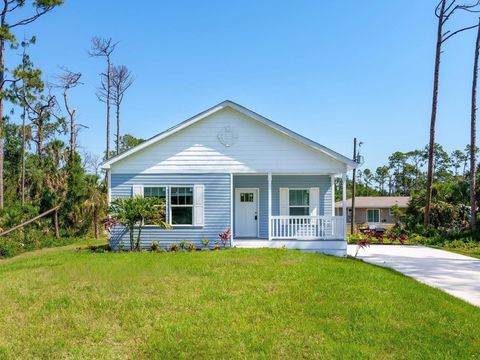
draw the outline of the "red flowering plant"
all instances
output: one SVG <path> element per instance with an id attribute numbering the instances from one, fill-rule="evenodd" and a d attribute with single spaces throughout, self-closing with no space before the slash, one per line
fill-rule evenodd
<path id="1" fill-rule="evenodd" d="M 370 246 L 371 244 L 371 237 L 370 237 L 366 234 L 364 235 L 359 237 L 357 241 L 357 248 L 355 254 L 355 256 L 356 258 L 360 249 L 364 249 Z"/>
<path id="2" fill-rule="evenodd" d="M 230 228 L 226 228 L 222 233 L 218 234 L 223 245 L 223 247 L 224 249 L 229 241 L 230 241 L 231 237 L 231 232 Z"/>
<path id="3" fill-rule="evenodd" d="M 403 227 L 399 224 L 396 224 L 391 228 L 387 230 L 387 237 L 391 242 L 392 244 L 398 241 L 403 245 L 408 241 L 408 236 L 406 232 Z"/>
<path id="4" fill-rule="evenodd" d="M 107 217 L 103 219 L 102 222 L 104 229 L 108 231 L 109 233 L 111 232 L 111 228 L 118 224 L 118 222 L 115 218 L 111 217 Z"/>

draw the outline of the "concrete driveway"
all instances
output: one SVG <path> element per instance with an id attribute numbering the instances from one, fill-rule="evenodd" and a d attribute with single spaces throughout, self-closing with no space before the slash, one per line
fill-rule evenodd
<path id="1" fill-rule="evenodd" d="M 466 256 L 446 251 L 420 246 L 384 245 L 373 245 L 359 251 L 358 258 L 366 262 L 377 265 L 394 269 L 423 283 L 440 289 L 450 294 L 477 306 L 480 306 L 480 260 Z M 355 245 L 348 245 L 348 255 L 354 256 L 357 246 Z"/>

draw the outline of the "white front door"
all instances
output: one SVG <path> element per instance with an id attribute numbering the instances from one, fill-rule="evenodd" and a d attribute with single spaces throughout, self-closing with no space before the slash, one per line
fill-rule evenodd
<path id="1" fill-rule="evenodd" d="M 258 221 L 258 189 L 246 188 L 235 188 L 235 233 L 236 237 L 257 237 Z"/>

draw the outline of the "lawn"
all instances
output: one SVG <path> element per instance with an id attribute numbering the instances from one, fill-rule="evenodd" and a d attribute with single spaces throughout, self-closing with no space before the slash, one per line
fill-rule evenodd
<path id="1" fill-rule="evenodd" d="M 449 251 L 453 252 L 472 257 L 479 258 L 480 260 L 480 244 L 477 246 L 472 246 L 466 247 L 468 246 L 462 247 L 447 247 L 449 246 L 438 247 L 438 248 Z"/>
<path id="2" fill-rule="evenodd" d="M 266 358 L 419 359 L 471 359 L 480 357 L 480 309 L 390 270 L 369 265 L 353 259 L 345 259 L 284 249 L 235 249 L 222 251 L 187 253 L 92 253 L 85 251 L 62 250 L 0 263 L 0 306 L 2 319 L 0 329 L 0 358 Z"/>

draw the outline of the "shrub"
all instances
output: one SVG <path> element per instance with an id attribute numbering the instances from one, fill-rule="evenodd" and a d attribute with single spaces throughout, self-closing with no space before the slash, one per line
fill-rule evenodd
<path id="1" fill-rule="evenodd" d="M 186 240 L 182 240 L 180 243 L 180 247 L 183 251 L 184 250 L 187 248 L 187 242 Z"/>
<path id="2" fill-rule="evenodd" d="M 360 249 L 363 249 L 370 246 L 371 243 L 369 238 L 364 238 L 366 239 L 362 239 L 358 240 L 357 244 L 357 248 L 355 254 L 355 256 L 356 258 Z"/>
<path id="3" fill-rule="evenodd" d="M 231 236 L 231 232 L 230 228 L 228 228 L 223 231 L 223 232 L 218 235 L 220 238 L 221 243 L 222 241 L 223 247 L 224 248 L 225 248 L 227 244 L 230 240 Z"/>
<path id="4" fill-rule="evenodd" d="M 213 248 L 215 250 L 220 250 L 221 246 L 220 248 L 220 245 L 218 241 L 216 241 Z"/>
<path id="5" fill-rule="evenodd" d="M 175 252 L 179 250 L 180 248 L 178 243 L 173 243 L 169 245 L 169 249 L 171 252 Z"/>
<path id="6" fill-rule="evenodd" d="M 208 249 L 208 248 L 210 241 L 209 239 L 202 239 L 201 242 L 204 247 L 204 249 Z"/>
<path id="7" fill-rule="evenodd" d="M 193 242 L 189 242 L 187 245 L 188 250 L 191 251 L 195 251 L 196 249 L 196 247 L 194 243 Z"/>
<path id="8" fill-rule="evenodd" d="M 165 221 L 165 201 L 157 198 L 152 198 L 134 197 L 132 198 L 118 198 L 113 201 L 110 208 L 110 212 L 114 221 L 119 223 L 127 227 L 129 231 L 130 245 L 130 250 L 140 250 L 141 231 L 145 223 L 151 223 L 168 229 L 172 226 Z M 135 226 L 137 229 L 137 237 L 135 241 L 134 234 Z M 108 223 L 108 221 L 104 221 L 104 225 Z"/>
<path id="9" fill-rule="evenodd" d="M 398 240 L 402 245 L 405 244 L 408 239 L 408 236 L 405 230 L 401 225 L 397 224 L 392 227 L 386 231 L 386 235 L 389 240 L 393 243 Z"/>
<path id="10" fill-rule="evenodd" d="M 160 246 L 158 242 L 157 241 L 153 241 L 150 246 L 151 251 L 158 252 L 160 248 Z"/>

